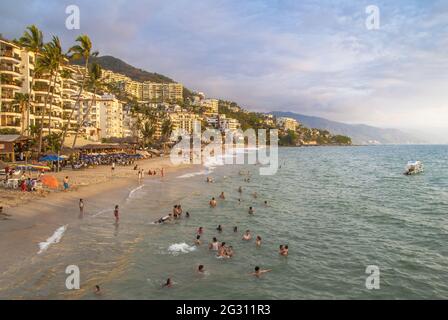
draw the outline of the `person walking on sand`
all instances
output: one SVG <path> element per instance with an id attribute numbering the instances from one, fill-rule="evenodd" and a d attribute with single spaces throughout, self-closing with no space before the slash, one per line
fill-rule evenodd
<path id="1" fill-rule="evenodd" d="M 63 185 L 64 191 L 67 191 L 69 188 L 69 178 L 67 175 L 63 180 Z"/>
<path id="2" fill-rule="evenodd" d="M 112 165 L 111 170 L 112 175 L 114 175 L 115 167 L 115 161 L 112 161 Z"/>
<path id="3" fill-rule="evenodd" d="M 139 183 L 142 179 L 142 170 L 139 170 L 138 173 L 138 177 Z"/>
<path id="4" fill-rule="evenodd" d="M 114 211 L 115 223 L 118 224 L 119 220 L 119 207 L 120 206 L 116 205 Z"/>

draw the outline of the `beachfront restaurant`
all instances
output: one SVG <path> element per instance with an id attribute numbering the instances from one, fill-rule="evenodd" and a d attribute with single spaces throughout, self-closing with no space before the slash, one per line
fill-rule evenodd
<path id="1" fill-rule="evenodd" d="M 29 156 L 29 152 L 28 143 L 30 140 L 29 138 L 19 135 L 0 135 L 0 160 L 7 162 L 25 161 Z"/>

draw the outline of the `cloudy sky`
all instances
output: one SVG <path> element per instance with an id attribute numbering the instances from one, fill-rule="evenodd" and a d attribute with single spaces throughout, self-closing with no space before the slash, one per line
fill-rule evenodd
<path id="1" fill-rule="evenodd" d="M 0 33 L 7 38 L 19 37 L 27 25 L 34 23 L 46 33 L 47 39 L 53 34 L 60 36 L 67 48 L 78 34 L 85 33 L 89 35 L 102 55 L 113 55 L 137 67 L 167 75 L 182 83 L 189 88 L 205 92 L 208 96 L 233 100 L 250 109 L 262 111 L 281 110 L 298 112 L 350 123 L 361 123 L 421 132 L 438 137 L 437 141 L 448 142 L 448 1 L 426 0 L 359 0 L 355 1 L 331 0 L 314 1 L 308 0 L 256 0 L 252 1 L 216 0 L 180 0 L 162 1 L 140 0 L 61 0 L 1 0 L 0 5 Z M 81 16 L 81 30 L 67 30 L 65 8 L 72 4 L 79 5 Z M 377 31 L 366 28 L 366 8 L 371 4 L 380 9 L 380 27 Z"/>

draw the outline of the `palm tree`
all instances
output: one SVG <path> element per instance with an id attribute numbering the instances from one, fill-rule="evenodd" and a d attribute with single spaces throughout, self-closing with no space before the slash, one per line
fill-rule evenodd
<path id="1" fill-rule="evenodd" d="M 166 152 L 167 143 L 173 130 L 174 126 L 169 116 L 168 115 L 162 123 L 161 130 L 163 146 L 163 147 Z"/>
<path id="2" fill-rule="evenodd" d="M 26 122 L 29 123 L 27 116 L 27 110 L 29 106 L 29 94 L 17 93 L 16 92 L 15 97 L 13 104 L 18 105 L 20 109 L 22 121 L 21 122 L 21 135 L 24 135 L 25 128 L 25 120 L 27 120 Z"/>
<path id="3" fill-rule="evenodd" d="M 35 25 L 31 25 L 27 27 L 22 36 L 19 40 L 19 44 L 26 49 L 34 54 L 34 61 L 36 61 L 38 56 L 43 50 L 44 43 L 43 42 L 43 33 Z M 33 75 L 28 94 L 27 120 L 27 124 L 26 129 L 28 135 L 30 133 L 29 124 L 30 126 L 29 120 L 30 118 L 29 111 L 32 104 L 32 99 L 33 99 L 31 91 L 34 86 L 35 79 L 35 75 Z"/>
<path id="4" fill-rule="evenodd" d="M 102 74 L 102 70 L 100 65 L 96 63 L 93 63 L 89 71 L 89 84 L 88 82 L 89 89 L 93 91 L 93 97 L 85 113 L 80 121 L 78 122 L 74 140 L 73 142 L 72 149 L 75 147 L 77 138 L 81 128 L 87 119 L 88 116 L 93 105 L 96 105 L 96 96 L 97 90 L 101 88 L 103 84 L 101 80 Z"/>
<path id="5" fill-rule="evenodd" d="M 145 121 L 141 129 L 141 133 L 143 137 L 143 142 L 145 146 L 152 142 L 153 137 L 156 131 L 156 127 L 154 123 L 150 121 Z"/>
<path id="6" fill-rule="evenodd" d="M 60 73 L 59 72 L 61 68 L 66 62 L 66 57 L 64 53 L 62 51 L 62 47 L 60 41 L 58 37 L 53 37 L 53 41 L 48 44 L 50 48 L 54 65 L 55 77 L 52 90 L 51 92 L 50 103 L 50 108 L 48 117 L 49 121 L 49 134 L 51 134 L 51 124 L 52 110 L 53 102 L 54 90 L 58 76 Z M 64 71 L 64 76 L 66 76 L 66 74 Z"/>
<path id="7" fill-rule="evenodd" d="M 73 59 L 84 59 L 85 63 L 83 75 L 81 84 L 76 101 L 70 113 L 67 124 L 64 129 L 61 142 L 61 149 L 63 147 L 69 126 L 69 124 L 77 107 L 78 107 L 80 102 L 81 96 L 85 86 L 88 73 L 88 66 L 90 57 L 94 57 L 98 55 L 97 51 L 92 52 L 92 44 L 90 38 L 86 35 L 80 35 L 76 40 L 79 44 L 74 46 L 69 50 L 70 58 Z"/>
<path id="8" fill-rule="evenodd" d="M 49 126 L 49 134 L 51 134 L 51 106 L 53 98 L 54 90 L 60 66 L 63 60 L 64 55 L 62 53 L 62 49 L 59 38 L 53 37 L 52 41 L 44 45 L 44 48 L 42 54 L 36 62 L 36 73 L 43 74 L 48 73 L 50 76 L 49 87 L 48 85 L 47 93 L 45 97 L 43 110 L 41 112 L 40 130 L 39 139 L 39 150 L 38 148 L 39 156 L 42 149 L 43 130 L 45 114 L 47 109 L 47 106 L 50 98 Z"/>

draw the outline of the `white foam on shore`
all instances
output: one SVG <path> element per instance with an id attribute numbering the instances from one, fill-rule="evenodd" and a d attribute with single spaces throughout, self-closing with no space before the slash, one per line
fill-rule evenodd
<path id="1" fill-rule="evenodd" d="M 200 171 L 191 173 L 189 173 L 176 177 L 182 179 L 186 178 L 190 178 L 195 176 L 202 175 L 210 174 L 213 171 L 211 170 L 204 170 Z"/>
<path id="2" fill-rule="evenodd" d="M 65 226 L 62 226 L 55 231 L 52 236 L 48 238 L 45 242 L 40 242 L 39 245 L 40 250 L 39 250 L 38 254 L 40 254 L 45 251 L 53 244 L 59 243 L 63 235 L 67 229 L 68 225 L 63 225 Z"/>
<path id="3" fill-rule="evenodd" d="M 137 187 L 130 191 L 130 192 L 127 198 L 128 199 L 132 198 L 132 197 L 136 191 L 137 191 L 143 188 L 145 185 L 140 185 L 142 186 Z"/>
<path id="4" fill-rule="evenodd" d="M 108 212 L 112 212 L 114 210 L 112 209 L 104 209 L 100 211 L 93 215 L 92 216 L 92 217 L 96 217 L 104 213 Z"/>
<path id="5" fill-rule="evenodd" d="M 176 243 L 169 246 L 168 251 L 174 254 L 184 253 L 188 253 L 196 250 L 196 248 L 195 246 L 191 246 L 187 244 L 185 242 L 183 243 Z"/>

